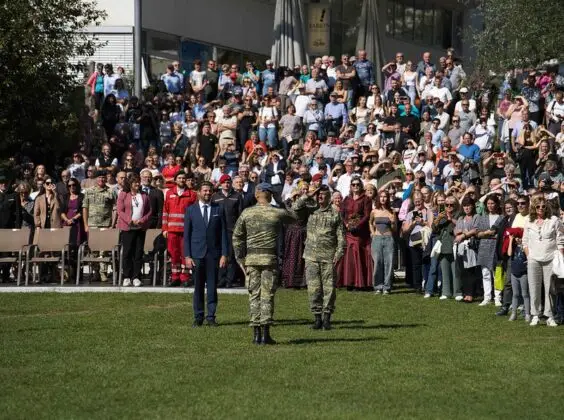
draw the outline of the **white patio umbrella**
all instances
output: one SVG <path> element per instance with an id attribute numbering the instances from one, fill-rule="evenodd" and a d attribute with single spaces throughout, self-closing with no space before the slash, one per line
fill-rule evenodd
<path id="1" fill-rule="evenodd" d="M 277 0 L 276 4 L 273 33 L 274 37 L 271 53 L 271 58 L 274 62 L 276 66 L 282 66 L 293 67 L 297 65 L 309 64 L 309 58 L 306 49 L 306 37 L 303 5 L 301 0 Z"/>

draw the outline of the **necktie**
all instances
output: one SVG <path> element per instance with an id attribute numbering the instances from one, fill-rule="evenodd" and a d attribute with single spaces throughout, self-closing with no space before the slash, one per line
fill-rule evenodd
<path id="1" fill-rule="evenodd" d="M 208 222 L 208 205 L 204 205 L 204 209 L 203 216 L 205 225 L 207 228 Z"/>

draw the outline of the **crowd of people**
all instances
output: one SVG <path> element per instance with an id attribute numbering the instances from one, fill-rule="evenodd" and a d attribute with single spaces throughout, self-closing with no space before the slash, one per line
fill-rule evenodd
<path id="1" fill-rule="evenodd" d="M 177 61 L 169 65 L 153 91 L 140 98 L 129 95 L 121 67 L 115 74 L 111 64 L 99 65 L 86 82 L 92 105 L 80 145 L 59 172 L 22 156 L 13 161 L 13 177 L 0 175 L 2 228 L 44 229 L 70 226 L 70 243 L 75 247 L 87 240 L 89 228 L 116 227 L 122 232 L 124 286 L 142 286 L 142 255 L 146 229 L 160 229 L 171 259 L 170 287 L 192 284 L 197 264 L 186 259 L 185 224 L 189 206 L 203 202 L 199 194 L 203 185 L 210 203 L 218 204 L 224 213 L 228 247 L 222 250 L 218 287 L 242 285 L 246 279 L 233 253 L 233 231 L 243 211 L 256 204 L 257 185 L 268 185 L 272 205 L 293 212 L 311 192 L 327 191 L 344 231 L 344 252 L 333 262 L 337 288 L 369 290 L 385 295 L 393 292 L 395 267 L 405 267 L 406 284 L 424 296 L 470 303 L 480 297 L 480 305 L 496 304 L 498 313 L 536 325 L 543 316 L 550 327 L 563 320 L 564 306 L 561 282 L 551 273 L 554 254 L 564 251 L 564 233 L 561 216 L 564 182 L 562 167 L 564 132 L 564 79 L 554 67 L 508 72 L 497 92 L 486 82 L 470 83 L 460 60 L 451 48 L 436 62 L 428 51 L 418 60 L 398 52 L 394 59 L 378 70 L 361 49 L 356 56 L 317 57 L 311 66 L 278 67 L 269 59 L 259 71 L 251 61 L 244 66 L 195 61 L 193 70 L 182 69 Z M 288 220 L 279 236 L 277 258 L 282 286 L 289 288 L 307 287 L 305 273 L 310 212 Z M 94 274 L 102 281 L 107 281 L 107 271 L 102 264 Z M 10 267 L 2 267 L 3 281 L 10 281 Z"/>

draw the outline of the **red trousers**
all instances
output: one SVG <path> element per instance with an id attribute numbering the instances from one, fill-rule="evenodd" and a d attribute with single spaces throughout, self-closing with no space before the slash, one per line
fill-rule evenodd
<path id="1" fill-rule="evenodd" d="M 183 232 L 168 232 L 167 250 L 171 260 L 171 269 L 172 273 L 171 280 L 176 281 L 187 282 L 189 279 L 189 274 L 184 264 L 184 249 Z"/>

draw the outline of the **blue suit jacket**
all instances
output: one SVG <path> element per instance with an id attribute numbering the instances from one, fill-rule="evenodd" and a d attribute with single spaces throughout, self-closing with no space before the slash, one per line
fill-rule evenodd
<path id="1" fill-rule="evenodd" d="M 223 206 L 213 203 L 209 203 L 209 222 L 206 229 L 198 201 L 185 210 L 184 229 L 184 256 L 196 259 L 201 259 L 208 255 L 216 258 L 229 255 L 228 242 L 225 214 Z"/>

